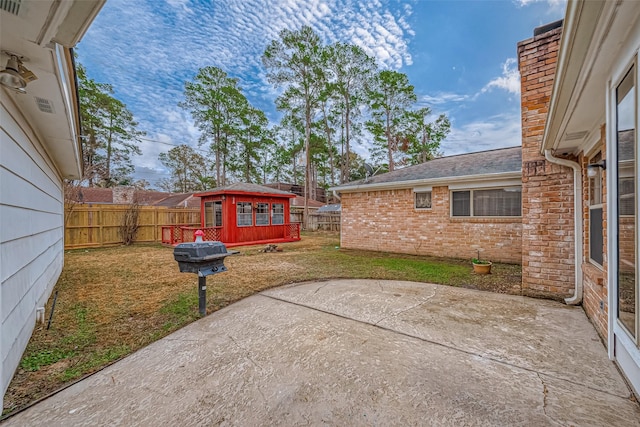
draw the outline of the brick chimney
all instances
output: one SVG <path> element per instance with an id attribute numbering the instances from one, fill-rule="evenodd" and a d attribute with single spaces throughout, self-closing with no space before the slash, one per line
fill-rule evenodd
<path id="1" fill-rule="evenodd" d="M 526 295 L 550 297 L 558 299 L 571 295 L 574 287 L 574 269 L 573 174 L 570 168 L 548 162 L 540 152 L 556 68 L 559 46 L 562 30 L 562 20 L 534 29 L 534 37 L 518 43 L 518 56 L 521 81 L 522 147 L 522 279 L 523 291 Z"/>
<path id="2" fill-rule="evenodd" d="M 135 187 L 118 186 L 112 188 L 113 200 L 113 204 L 130 204 L 134 202 L 135 194 Z"/>

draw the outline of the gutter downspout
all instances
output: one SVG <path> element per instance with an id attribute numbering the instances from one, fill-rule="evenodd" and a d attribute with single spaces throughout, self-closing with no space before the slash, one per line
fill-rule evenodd
<path id="1" fill-rule="evenodd" d="M 582 181 L 580 165 L 576 162 L 560 158 L 554 157 L 550 149 L 545 149 L 545 157 L 549 162 L 573 168 L 574 174 L 574 236 L 575 240 L 574 245 L 575 252 L 574 257 L 575 283 L 573 296 L 565 299 L 565 303 L 569 305 L 577 305 L 582 302 L 583 294 L 583 287 L 581 263 L 582 255 L 582 237 L 583 231 L 581 202 L 582 196 Z"/>
<path id="2" fill-rule="evenodd" d="M 333 190 L 332 192 L 334 197 L 339 201 L 341 201 L 341 198 L 338 194 L 336 190 Z"/>

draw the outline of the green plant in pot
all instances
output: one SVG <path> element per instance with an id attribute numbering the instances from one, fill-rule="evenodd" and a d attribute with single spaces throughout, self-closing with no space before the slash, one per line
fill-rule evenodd
<path id="1" fill-rule="evenodd" d="M 480 252 L 478 250 L 478 254 L 477 258 L 472 258 L 472 263 L 474 272 L 478 274 L 491 274 L 491 270 L 492 262 L 491 262 L 487 260 L 483 260 L 480 256 Z"/>

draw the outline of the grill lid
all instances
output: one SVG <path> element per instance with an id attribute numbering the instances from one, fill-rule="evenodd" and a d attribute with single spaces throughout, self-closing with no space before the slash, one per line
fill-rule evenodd
<path id="1" fill-rule="evenodd" d="M 226 257 L 233 254 L 238 253 L 237 251 L 229 252 L 223 243 L 216 241 L 209 241 L 205 242 L 199 242 L 181 243 L 174 248 L 174 259 L 179 262 L 204 262 Z"/>

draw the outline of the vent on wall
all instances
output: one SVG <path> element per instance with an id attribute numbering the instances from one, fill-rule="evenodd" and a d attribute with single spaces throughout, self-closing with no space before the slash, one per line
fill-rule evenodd
<path id="1" fill-rule="evenodd" d="M 17 16 L 19 14 L 22 1 L 23 0 L 0 0 L 0 10 L 2 10 Z"/>
<path id="2" fill-rule="evenodd" d="M 52 103 L 50 100 L 38 97 L 34 97 L 37 105 L 40 111 L 47 113 L 54 114 L 54 111 Z"/>
<path id="3" fill-rule="evenodd" d="M 565 135 L 564 140 L 567 141 L 576 140 L 584 138 L 588 133 L 587 131 L 577 131 L 579 132 L 568 133 L 570 132 L 565 133 Z"/>

